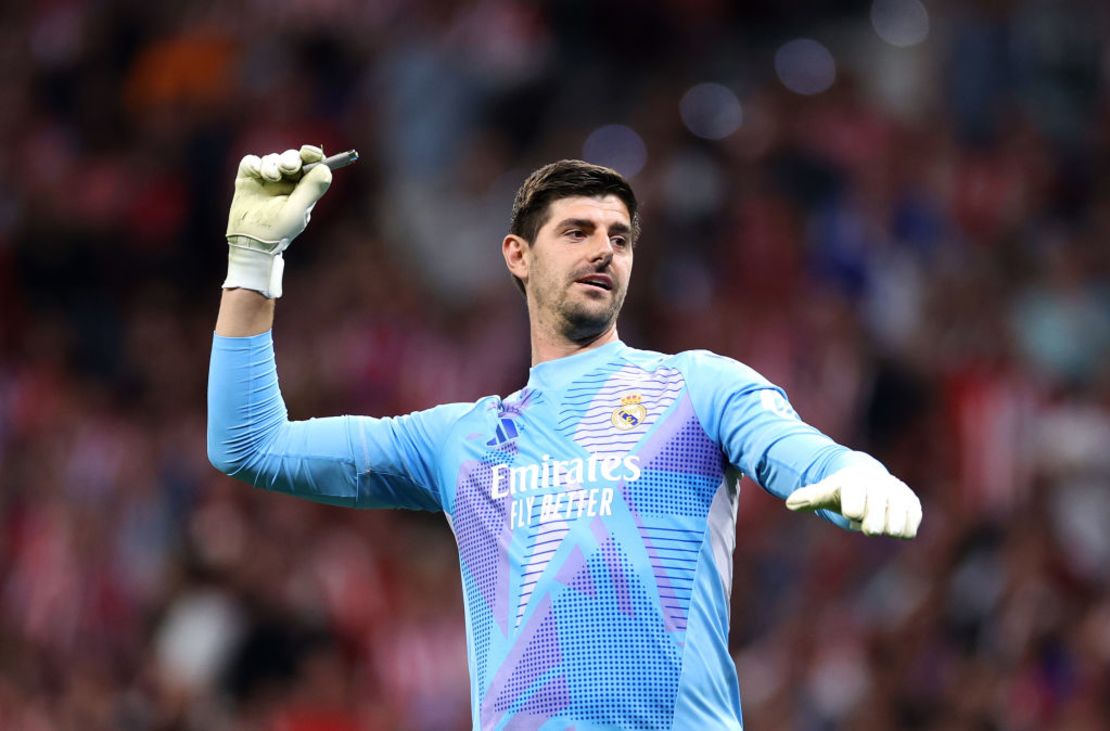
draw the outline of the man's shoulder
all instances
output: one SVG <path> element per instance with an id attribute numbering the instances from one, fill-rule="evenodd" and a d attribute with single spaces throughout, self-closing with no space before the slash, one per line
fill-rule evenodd
<path id="1" fill-rule="evenodd" d="M 687 381 L 698 381 L 717 378 L 760 386 L 769 385 L 767 379 L 754 369 L 735 359 L 706 349 L 694 349 L 671 353 L 666 353 L 629 347 L 624 351 L 623 356 L 627 361 L 644 369 L 651 371 L 663 368 L 678 370 Z"/>
<path id="2" fill-rule="evenodd" d="M 624 350 L 623 355 L 626 360 L 636 365 L 650 369 L 661 367 L 679 368 L 698 367 L 751 369 L 734 359 L 706 349 L 693 349 L 670 353 L 629 347 Z"/>
<path id="3" fill-rule="evenodd" d="M 488 395 L 469 402 L 453 402 L 441 404 L 411 413 L 409 417 L 419 417 L 426 422 L 434 422 L 444 427 L 450 427 L 469 420 L 486 418 L 486 414 L 495 413 L 500 409 L 503 400 L 497 395 Z"/>

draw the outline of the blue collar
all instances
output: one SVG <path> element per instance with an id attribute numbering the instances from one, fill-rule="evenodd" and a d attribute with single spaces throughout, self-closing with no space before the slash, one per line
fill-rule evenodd
<path id="1" fill-rule="evenodd" d="M 618 340 L 593 349 L 538 364 L 531 367 L 527 387 L 532 389 L 547 390 L 561 390 L 582 376 L 601 366 L 619 359 L 621 355 L 629 349 L 627 345 Z"/>

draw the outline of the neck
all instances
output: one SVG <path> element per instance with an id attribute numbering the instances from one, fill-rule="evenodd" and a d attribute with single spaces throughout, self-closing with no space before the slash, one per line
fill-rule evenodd
<path id="1" fill-rule="evenodd" d="M 574 340 L 562 335 L 558 335 L 532 323 L 531 334 L 532 366 L 548 361 L 588 351 L 619 340 L 615 321 L 600 333 L 578 340 Z"/>

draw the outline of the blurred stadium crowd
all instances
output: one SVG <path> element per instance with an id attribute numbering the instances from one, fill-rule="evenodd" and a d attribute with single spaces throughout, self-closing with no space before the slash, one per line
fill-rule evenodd
<path id="1" fill-rule="evenodd" d="M 922 495 L 926 517 L 918 540 L 905 544 L 844 534 L 820 520 L 793 515 L 748 481 L 741 494 L 731 635 L 748 727 L 755 729 L 1081 730 L 1110 729 L 1110 6 L 1103 2 L 887 0 L 625 1 L 241 0 L 230 2 L 46 0 L 3 3 L 0 26 L 0 729 L 261 729 L 286 731 L 468 728 L 469 716 L 462 606 L 454 541 L 441 515 L 347 511 L 265 494 L 217 474 L 205 461 L 205 377 L 226 249 L 222 237 L 238 157 L 311 143 L 363 152 L 363 162 L 342 172 L 290 253 L 275 333 L 283 389 L 293 418 L 343 413 L 386 415 L 518 389 L 528 377 L 527 320 L 498 255 L 514 189 L 530 169 L 556 158 L 586 156 L 629 173 L 644 203 L 645 231 L 620 332 L 631 346 L 668 351 L 704 347 L 745 361 L 785 388 L 802 417 L 848 445 L 873 451 Z"/>

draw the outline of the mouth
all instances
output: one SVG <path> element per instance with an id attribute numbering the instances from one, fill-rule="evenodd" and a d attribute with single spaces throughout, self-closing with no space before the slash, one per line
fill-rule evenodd
<path id="1" fill-rule="evenodd" d="M 599 274 L 593 274 L 577 279 L 576 283 L 607 291 L 613 290 L 613 279 L 608 275 L 597 273 Z"/>

